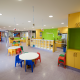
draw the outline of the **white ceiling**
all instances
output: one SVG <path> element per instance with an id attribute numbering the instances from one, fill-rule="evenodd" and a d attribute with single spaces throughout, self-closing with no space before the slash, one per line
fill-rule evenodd
<path id="1" fill-rule="evenodd" d="M 34 29 L 39 29 L 43 28 L 45 29 L 54 27 L 55 28 L 60 27 L 64 27 L 68 26 L 68 14 L 78 12 L 80 12 L 80 0 L 24 0 L 20 1 L 16 0 L 0 0 L 0 13 L 4 14 L 1 16 L 0 17 L 0 28 L 4 30 L 13 30 L 11 29 L 15 28 L 15 24 L 16 24 L 20 24 L 18 25 L 16 25 L 16 29 L 23 30 L 31 30 L 33 29 L 32 27 L 33 25 L 32 26 L 33 22 L 33 10 L 32 6 L 34 6 L 34 19 L 35 27 Z M 53 18 L 49 18 L 49 15 L 53 15 Z M 42 18 L 43 20 L 43 25 L 47 25 L 46 26 L 42 26 Z M 32 23 L 28 23 L 29 19 L 31 22 Z M 64 22 L 64 24 L 63 25 L 60 23 Z M 14 21 L 14 17 L 16 22 L 16 23 Z M 5 28 L 5 29 L 3 28 L 4 26 Z M 12 27 L 9 27 L 10 26 Z M 25 28 L 27 29 L 24 29 Z"/>

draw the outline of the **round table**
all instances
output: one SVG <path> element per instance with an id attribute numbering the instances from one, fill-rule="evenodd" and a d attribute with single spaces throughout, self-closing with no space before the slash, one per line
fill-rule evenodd
<path id="1" fill-rule="evenodd" d="M 20 55 L 19 56 L 20 59 L 23 60 L 32 60 L 38 58 L 40 56 L 36 53 L 34 52 L 27 52 L 29 53 L 24 53 Z"/>
<path id="2" fill-rule="evenodd" d="M 16 50 L 21 47 L 19 46 L 11 46 L 13 47 L 9 47 L 8 50 L 8 56 L 10 52 L 11 55 L 13 55 L 13 53 L 16 54 Z"/>
<path id="3" fill-rule="evenodd" d="M 11 47 L 7 48 L 9 49 L 17 49 L 21 47 L 19 46 L 13 46 Z"/>

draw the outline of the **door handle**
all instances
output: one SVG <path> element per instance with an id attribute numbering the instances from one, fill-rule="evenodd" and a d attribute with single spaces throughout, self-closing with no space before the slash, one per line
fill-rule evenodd
<path id="1" fill-rule="evenodd" d="M 77 58 L 77 54 L 76 52 L 76 56 Z"/>
<path id="2" fill-rule="evenodd" d="M 75 58 L 75 53 L 73 55 Z"/>

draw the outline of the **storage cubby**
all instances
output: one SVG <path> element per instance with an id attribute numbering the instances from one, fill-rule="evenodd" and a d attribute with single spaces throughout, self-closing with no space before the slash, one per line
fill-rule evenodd
<path id="1" fill-rule="evenodd" d="M 33 47 L 34 44 L 36 46 L 34 47 L 45 49 L 50 50 L 54 52 L 56 50 L 52 50 L 54 49 L 53 46 L 53 40 L 48 40 L 36 39 L 31 39 L 30 42 L 31 47 Z"/>
<path id="2" fill-rule="evenodd" d="M 80 50 L 80 28 L 69 28 L 68 33 L 68 49 L 76 49 Z"/>

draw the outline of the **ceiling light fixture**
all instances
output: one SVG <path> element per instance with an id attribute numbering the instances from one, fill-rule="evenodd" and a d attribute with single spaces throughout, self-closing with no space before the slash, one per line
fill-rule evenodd
<path id="1" fill-rule="evenodd" d="M 52 18 L 54 16 L 51 15 L 48 17 Z"/>
<path id="2" fill-rule="evenodd" d="M 60 23 L 63 24 L 65 23 Z"/>
<path id="3" fill-rule="evenodd" d="M 1 12 L 0 15 L 2 15 Z"/>
<path id="4" fill-rule="evenodd" d="M 18 25 L 20 24 L 15 24 Z"/>
<path id="5" fill-rule="evenodd" d="M 44 26 L 46 26 L 45 24 Z"/>
<path id="6" fill-rule="evenodd" d="M 30 22 L 32 21 L 27 21 Z"/>
<path id="7" fill-rule="evenodd" d="M 23 0 L 19 0 L 17 1 L 21 1 Z"/>

